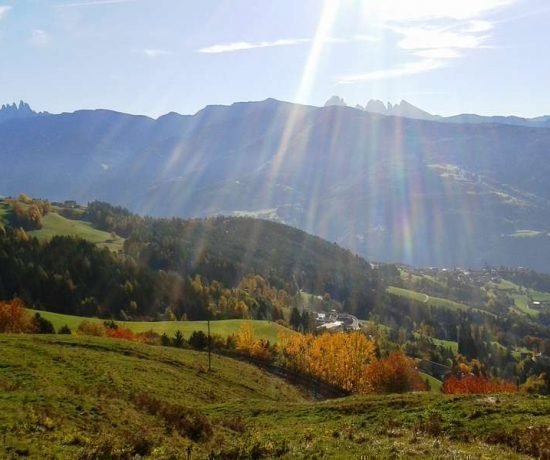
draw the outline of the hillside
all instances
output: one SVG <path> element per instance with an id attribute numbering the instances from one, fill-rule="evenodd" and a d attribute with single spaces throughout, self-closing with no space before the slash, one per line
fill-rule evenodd
<path id="1" fill-rule="evenodd" d="M 114 251 L 122 250 L 124 240 L 119 237 L 114 236 L 109 233 L 93 228 L 90 223 L 82 221 L 66 219 L 58 214 L 52 212 L 43 218 L 43 227 L 42 229 L 29 232 L 30 236 L 34 236 L 40 240 L 48 240 L 55 236 L 70 236 L 77 237 Z"/>
<path id="2" fill-rule="evenodd" d="M 4 201 L 4 230 L 0 237 L 0 298 L 22 297 L 29 305 L 54 312 L 125 320 L 130 319 L 182 319 L 187 320 L 244 318 L 275 320 L 288 316 L 289 310 L 295 303 L 295 295 L 302 290 L 318 295 L 327 295 L 351 311 L 366 311 L 378 301 L 378 294 L 383 294 L 381 272 L 363 259 L 336 245 L 286 225 L 244 217 L 222 217 L 206 219 L 154 219 L 137 215 L 105 203 L 95 202 L 77 210 L 22 196 L 23 200 Z M 13 222 L 15 217 L 6 212 L 6 202 L 12 203 L 14 214 L 22 223 Z M 21 234 L 20 225 L 31 227 Z M 38 207 L 44 208 L 43 216 Z M 113 251 L 101 251 L 106 247 Z"/>
<path id="3" fill-rule="evenodd" d="M 101 457 L 127 458 L 138 454 L 156 458 L 185 457 L 190 446 L 193 458 L 204 458 L 209 454 L 217 457 L 292 458 L 368 456 L 379 458 L 398 454 L 410 457 L 437 457 L 546 458 L 549 454 L 547 428 L 550 424 L 550 398 L 515 395 L 448 397 L 432 394 L 357 397 L 321 402 L 310 402 L 292 386 L 249 365 L 215 355 L 212 374 L 206 371 L 206 354 L 103 339 L 50 336 L 0 335 L 0 398 L 1 456 L 94 458 Z"/>
<path id="4" fill-rule="evenodd" d="M 236 103 L 230 106 L 209 106 L 189 117 L 173 113 L 154 119 L 103 110 L 87 111 L 7 120 L 0 124 L 0 160 L 11 174 L 4 179 L 0 193 L 16 195 L 22 191 L 54 200 L 75 199 L 82 203 L 95 200 L 108 201 L 147 215 L 192 217 L 225 214 L 261 217 L 289 224 L 338 243 L 373 260 L 408 263 L 414 265 L 480 267 L 487 265 L 519 265 L 550 272 L 550 190 L 547 183 L 550 129 L 494 122 L 471 122 L 475 117 L 458 117 L 449 123 L 381 115 L 347 107 L 310 107 L 268 99 L 260 102 Z"/>
<path id="5" fill-rule="evenodd" d="M 77 219 L 69 219 L 59 214 L 64 208 L 56 205 L 51 212 L 41 218 L 42 229 L 36 230 L 32 230 L 27 233 L 41 241 L 46 241 L 50 240 L 55 236 L 68 236 L 80 238 L 95 244 L 101 247 L 106 247 L 113 251 L 118 251 L 122 250 L 124 239 L 110 233 L 95 228 L 88 222 Z M 10 225 L 11 210 L 6 201 L 0 198 L 0 224 L 5 226 Z"/>

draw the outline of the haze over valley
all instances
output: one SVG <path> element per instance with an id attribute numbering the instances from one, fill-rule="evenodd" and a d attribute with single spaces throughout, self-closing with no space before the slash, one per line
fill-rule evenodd
<path id="1" fill-rule="evenodd" d="M 226 106 L 208 106 L 193 115 L 170 113 L 156 119 L 104 110 L 86 110 L 55 115 L 34 113 L 25 105 L 4 107 L 0 112 L 0 159 L 10 173 L 4 177 L 1 193 L 14 196 L 22 191 L 52 200 L 73 199 L 81 203 L 101 200 L 127 207 L 136 212 L 156 216 L 204 217 L 214 215 L 249 215 L 290 224 L 335 242 L 372 260 L 404 263 L 420 266 L 449 266 L 520 265 L 543 271 L 550 271 L 550 190 L 547 179 L 550 173 L 550 131 L 543 116 L 534 120 L 469 116 L 412 118 L 424 112 L 404 102 L 394 106 L 408 108 L 407 116 L 383 115 L 365 109 L 334 105 L 318 108 L 269 99 L 258 102 L 241 102 Z"/>

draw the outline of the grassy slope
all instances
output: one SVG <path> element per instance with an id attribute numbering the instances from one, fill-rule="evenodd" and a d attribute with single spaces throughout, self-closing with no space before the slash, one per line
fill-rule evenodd
<path id="1" fill-rule="evenodd" d="M 441 339 L 430 337 L 431 340 L 437 345 L 444 348 L 451 349 L 455 354 L 458 353 L 458 343 L 455 341 Z M 421 334 L 415 333 L 414 334 L 415 338 L 419 338 Z"/>
<path id="2" fill-rule="evenodd" d="M 505 444 L 516 442 L 520 449 L 549 448 L 547 436 L 536 435 L 538 428 L 550 426 L 550 399 L 541 397 L 503 396 L 497 398 L 477 397 L 447 397 L 431 393 L 387 396 L 356 397 L 320 402 L 308 401 L 297 391 L 280 380 L 246 364 L 215 356 L 213 373 L 205 372 L 206 357 L 204 353 L 155 347 L 105 339 L 50 336 L 0 336 L 0 434 L 6 442 L 0 443 L 0 458 L 26 454 L 32 458 L 82 458 L 111 457 L 122 449 L 131 452 L 147 444 L 153 458 L 186 458 L 186 447 L 192 445 L 194 458 L 205 458 L 208 453 L 225 454 L 225 458 L 275 457 L 296 458 L 411 458 L 523 458 Z M 168 421 L 143 409 L 134 403 L 133 394 L 144 392 L 168 404 L 195 408 L 207 417 L 214 430 L 208 440 L 196 443 L 179 434 Z"/>
<path id="3" fill-rule="evenodd" d="M 171 321 L 149 322 L 139 322 L 130 321 L 126 322 L 116 322 L 137 333 L 152 330 L 160 334 L 165 333 L 170 336 L 173 336 L 177 330 L 181 331 L 185 338 L 189 338 L 190 334 L 196 330 L 201 330 L 207 332 L 207 321 Z M 86 318 L 77 316 L 67 315 L 37 310 L 29 310 L 33 313 L 37 311 L 45 318 L 51 321 L 57 330 L 67 324 L 72 331 L 76 331 L 79 325 L 82 321 L 87 320 L 94 322 L 102 322 L 104 321 L 96 318 Z M 257 337 L 275 342 L 280 331 L 290 331 L 290 330 L 276 323 L 268 321 L 253 320 L 251 322 Z M 231 334 L 238 333 L 240 328 L 245 320 L 221 320 L 217 321 L 211 321 L 211 333 L 226 336 Z"/>
<path id="4" fill-rule="evenodd" d="M 492 316 L 496 316 L 495 314 L 487 311 L 464 304 L 456 302 L 452 300 L 444 298 L 429 296 L 420 292 L 393 286 L 389 286 L 386 290 L 390 293 L 415 300 L 426 304 L 433 307 L 465 311 L 472 310 L 481 312 Z"/>
<path id="5" fill-rule="evenodd" d="M 522 313 L 532 318 L 537 318 L 539 313 L 538 311 L 530 307 L 529 304 L 530 296 L 532 300 L 545 301 L 550 300 L 550 294 L 530 289 L 524 289 L 519 285 L 507 280 L 501 280 L 500 283 L 489 283 L 490 286 L 506 292 L 514 299 L 515 309 L 518 313 Z"/>
<path id="6" fill-rule="evenodd" d="M 425 294 L 407 289 L 391 286 L 386 289 L 390 293 L 416 300 L 431 306 L 456 310 L 467 310 L 472 307 L 447 299 L 436 297 L 429 296 Z"/>
<path id="7" fill-rule="evenodd" d="M 420 373 L 422 379 L 428 382 L 430 389 L 431 392 L 440 393 L 442 385 L 442 382 L 434 377 L 428 374 L 421 372 Z"/>
<path id="8" fill-rule="evenodd" d="M 57 235 L 79 237 L 98 245 L 107 247 L 114 251 L 122 250 L 124 239 L 117 236 L 113 237 L 110 233 L 93 228 L 91 224 L 84 221 L 68 219 L 54 212 L 49 212 L 42 220 L 43 227 L 42 229 L 29 232 L 29 234 L 36 237 L 40 240 L 47 240 Z"/>

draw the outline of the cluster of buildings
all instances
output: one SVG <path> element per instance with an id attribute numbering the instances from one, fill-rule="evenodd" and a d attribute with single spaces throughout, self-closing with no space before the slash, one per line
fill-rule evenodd
<path id="1" fill-rule="evenodd" d="M 316 327 L 318 331 L 341 332 L 345 332 L 359 330 L 360 328 L 359 320 L 355 316 L 345 313 L 339 313 L 335 310 L 331 310 L 328 312 L 318 312 L 316 315 Z"/>

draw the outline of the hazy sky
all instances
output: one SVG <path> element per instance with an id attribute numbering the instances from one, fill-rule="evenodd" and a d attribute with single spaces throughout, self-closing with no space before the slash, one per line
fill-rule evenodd
<path id="1" fill-rule="evenodd" d="M 191 114 L 209 104 L 227 104 L 271 97 L 321 106 L 331 95 L 341 95 L 349 105 L 363 104 L 373 97 L 395 103 L 404 99 L 430 112 L 445 115 L 461 113 L 536 115 L 550 114 L 550 54 L 550 2 L 546 0 L 272 0 L 0 0 L 0 103 L 23 99 L 36 109 L 55 113 L 83 108 L 104 108 L 156 116 L 171 111 Z"/>

